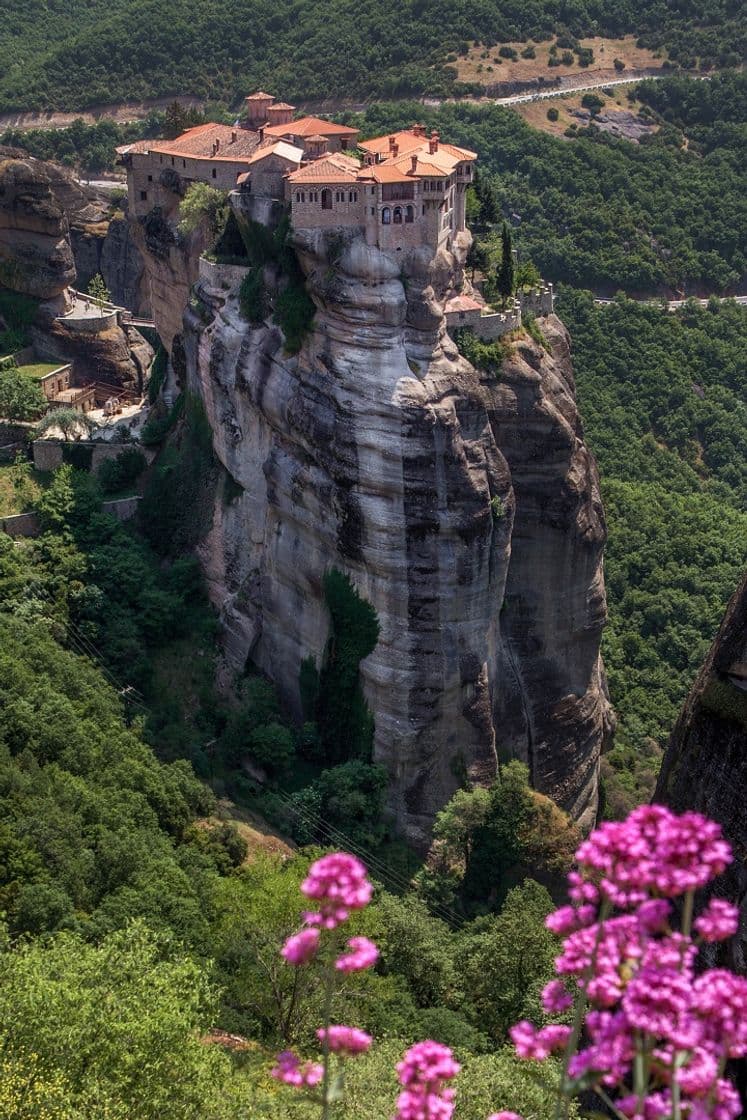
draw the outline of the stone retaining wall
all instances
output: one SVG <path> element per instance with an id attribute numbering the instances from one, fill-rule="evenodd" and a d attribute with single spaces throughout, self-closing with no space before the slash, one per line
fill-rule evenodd
<path id="1" fill-rule="evenodd" d="M 35 537 L 39 535 L 40 527 L 36 513 L 23 513 L 0 518 L 0 530 L 12 537 Z M 103 502 L 102 510 L 122 522 L 129 520 L 136 515 L 141 496 L 130 497 Z"/>
<path id="2" fill-rule="evenodd" d="M 61 316 L 58 321 L 64 324 L 65 328 L 73 333 L 98 333 L 104 330 L 117 326 L 118 322 L 118 310 L 110 311 L 104 310 L 103 314 L 87 317 L 77 317 L 73 315 Z"/>
<path id="3" fill-rule="evenodd" d="M 79 446 L 93 447 L 93 452 L 90 471 L 95 473 L 101 463 L 107 460 L 116 459 L 127 447 L 136 446 L 142 453 L 149 464 L 154 457 L 155 453 L 154 449 L 139 445 L 118 443 L 107 441 L 87 441 L 80 441 Z M 55 470 L 63 464 L 63 449 L 66 445 L 64 441 L 52 439 L 39 439 L 34 441 L 33 446 L 34 465 L 37 470 L 44 471 Z"/>
<path id="4" fill-rule="evenodd" d="M 213 288 L 224 288 L 229 289 L 239 286 L 249 271 L 249 266 L 231 265 L 211 261 L 202 256 L 199 260 L 199 278 Z"/>

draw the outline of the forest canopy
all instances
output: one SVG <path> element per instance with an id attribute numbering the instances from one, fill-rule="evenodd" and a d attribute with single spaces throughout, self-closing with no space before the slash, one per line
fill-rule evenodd
<path id="1" fill-rule="evenodd" d="M 633 0 L 570 0 L 467 0 L 457 5 L 444 0 L 405 0 L 393 10 L 375 0 L 337 0 L 321 6 L 288 0 L 269 6 L 257 0 L 172 0 L 167 6 L 154 0 L 130 0 L 118 5 L 92 0 L 85 5 L 2 2 L 0 6 L 0 109 L 79 109 L 98 104 L 184 94 L 234 103 L 258 86 L 290 100 L 448 93 L 460 89 L 446 59 L 476 41 L 489 45 L 518 40 L 545 40 L 562 30 L 572 36 L 637 34 L 644 45 L 665 50 L 681 66 L 737 65 L 745 56 L 746 31 L 737 0 L 706 0 L 695 9 L 687 0 L 649 0 L 642 5 Z"/>

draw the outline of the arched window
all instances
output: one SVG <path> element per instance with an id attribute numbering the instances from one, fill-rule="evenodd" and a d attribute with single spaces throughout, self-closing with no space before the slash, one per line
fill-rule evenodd
<path id="1" fill-rule="evenodd" d="M 381 214 L 381 218 L 382 224 L 391 224 L 391 209 L 388 207 L 383 207 Z"/>
<path id="2" fill-rule="evenodd" d="M 395 224 L 402 224 L 402 208 L 398 206 L 394 208 L 393 219 Z"/>
<path id="3" fill-rule="evenodd" d="M 414 209 L 412 205 L 407 205 L 405 209 L 405 223 L 412 223 L 414 220 Z"/>
<path id="4" fill-rule="evenodd" d="M 333 208 L 332 191 L 328 188 L 324 188 L 321 193 L 321 208 L 324 210 L 332 210 Z"/>

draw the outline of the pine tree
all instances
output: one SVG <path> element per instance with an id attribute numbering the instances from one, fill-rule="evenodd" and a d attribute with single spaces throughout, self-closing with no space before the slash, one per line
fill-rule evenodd
<path id="1" fill-rule="evenodd" d="M 501 242 L 502 246 L 502 259 L 497 274 L 497 288 L 505 306 L 509 298 L 513 295 L 515 283 L 515 264 L 513 254 L 511 234 L 508 225 L 504 222 L 502 228 Z"/>

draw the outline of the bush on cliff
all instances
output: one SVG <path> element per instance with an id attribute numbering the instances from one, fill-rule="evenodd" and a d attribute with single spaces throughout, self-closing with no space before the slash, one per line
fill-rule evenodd
<path id="1" fill-rule="evenodd" d="M 0 369 L 0 417 L 9 420 L 31 421 L 39 418 L 47 406 L 47 400 L 37 380 L 30 377 L 17 368 Z"/>

